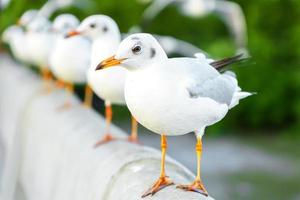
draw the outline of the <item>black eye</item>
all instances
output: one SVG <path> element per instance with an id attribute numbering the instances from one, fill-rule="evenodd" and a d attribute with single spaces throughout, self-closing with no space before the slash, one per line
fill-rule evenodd
<path id="1" fill-rule="evenodd" d="M 108 30 L 108 29 L 105 25 L 103 28 L 103 32 L 107 32 Z"/>
<path id="2" fill-rule="evenodd" d="M 95 28 L 96 26 L 97 25 L 93 23 L 91 24 L 90 25 L 91 28 Z"/>
<path id="3" fill-rule="evenodd" d="M 140 52 L 141 52 L 141 46 L 138 45 L 134 47 L 133 46 L 132 51 L 135 55 L 136 54 Z"/>

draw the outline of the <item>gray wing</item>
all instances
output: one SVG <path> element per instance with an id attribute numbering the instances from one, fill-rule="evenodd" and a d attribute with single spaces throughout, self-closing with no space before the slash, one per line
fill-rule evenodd
<path id="1" fill-rule="evenodd" d="M 234 75 L 227 73 L 221 74 L 212 66 L 205 61 L 194 58 L 173 58 L 168 60 L 168 64 L 162 67 L 169 72 L 172 71 L 179 76 L 175 79 L 181 83 L 185 82 L 183 89 L 184 89 L 189 97 L 195 99 L 201 97 L 207 97 L 212 99 L 220 103 L 230 105 L 235 91 L 238 84 L 232 76 Z"/>
<path id="2" fill-rule="evenodd" d="M 186 88 L 190 97 L 190 98 L 207 97 L 212 99 L 219 103 L 224 104 L 230 105 L 236 88 L 236 86 L 232 80 L 226 75 L 221 75 L 220 73 L 220 75 L 210 79 L 205 80 L 200 83 L 196 81 Z"/>

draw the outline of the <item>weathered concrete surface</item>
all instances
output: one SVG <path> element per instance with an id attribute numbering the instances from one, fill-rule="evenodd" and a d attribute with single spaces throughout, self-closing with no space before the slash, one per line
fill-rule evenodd
<path id="1" fill-rule="evenodd" d="M 55 90 L 48 94 L 44 92 L 39 78 L 23 67 L 14 63 L 6 56 L 1 55 L 0 68 L 0 147 L 0 200 L 13 200 L 17 199 L 36 200 L 120 200 L 135 200 L 140 199 L 141 194 L 154 182 L 159 173 L 160 152 L 150 148 L 121 141 L 112 142 L 95 149 L 93 147 L 95 141 L 101 137 L 104 129 L 104 119 L 92 110 L 82 107 L 76 98 L 72 97 L 74 108 L 62 111 L 57 109 L 68 97 L 62 90 Z M 178 200 L 210 199 L 196 193 L 181 191 L 172 186 L 161 191 L 152 197 L 144 198 L 156 200 Z M 169 176 L 177 183 L 190 183 L 193 179 L 193 174 L 174 160 L 169 158 L 166 167 Z M 124 136 L 124 132 L 113 126 L 113 133 Z M 14 191 L 19 191 L 17 196 Z"/>

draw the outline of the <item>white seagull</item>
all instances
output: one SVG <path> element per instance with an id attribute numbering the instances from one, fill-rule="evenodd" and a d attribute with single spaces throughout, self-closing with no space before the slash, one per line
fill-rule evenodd
<path id="1" fill-rule="evenodd" d="M 30 23 L 31 22 L 38 16 L 38 10 L 32 9 L 25 11 L 17 22 L 17 24 L 26 28 Z"/>
<path id="2" fill-rule="evenodd" d="M 126 79 L 125 90 L 125 95 L 126 103 L 133 116 L 144 126 L 154 132 L 161 135 L 162 161 L 160 177 L 149 190 L 144 193 L 143 197 L 154 194 L 159 190 L 174 183 L 165 174 L 165 156 L 167 145 L 166 136 L 173 136 L 186 134 L 194 131 L 197 139 L 196 149 L 198 164 L 196 179 L 191 185 L 180 185 L 177 187 L 189 191 L 195 191 L 207 195 L 207 191 L 202 183 L 200 176 L 200 163 L 202 148 L 202 144 L 201 140 L 206 127 L 214 124 L 224 118 L 229 109 L 238 104 L 239 100 L 251 95 L 251 93 L 241 91 L 233 72 L 228 72 L 221 74 L 216 70 L 240 60 L 241 55 L 210 63 L 205 59 L 200 57 L 196 58 L 168 58 L 166 54 L 155 38 L 149 34 L 142 33 L 140 34 L 133 34 L 122 41 L 115 55 L 103 61 L 97 66 L 96 70 L 103 69 L 117 65 L 123 67 L 129 71 Z"/>
<path id="3" fill-rule="evenodd" d="M 51 31 L 51 22 L 46 18 L 41 16 L 37 16 L 28 26 L 27 36 L 27 46 L 29 57 L 31 64 L 32 64 L 38 67 L 41 72 L 43 78 L 48 89 L 49 89 L 48 81 L 52 79 L 52 77 L 51 73 L 49 69 L 49 60 L 50 54 L 55 43 L 56 37 L 56 33 L 55 35 L 53 31 Z"/>
<path id="4" fill-rule="evenodd" d="M 2 41 L 7 44 L 8 44 L 9 47 L 13 56 L 19 61 L 23 63 L 25 63 L 29 60 L 27 60 L 26 41 L 24 35 L 25 34 L 23 29 L 20 26 L 16 25 L 12 25 L 5 29 L 5 30 L 2 35 Z"/>
<path id="5" fill-rule="evenodd" d="M 225 0 L 146 0 L 139 0 L 143 2 L 152 1 L 150 5 L 145 11 L 142 18 L 144 24 L 146 24 L 153 20 L 160 12 L 170 5 L 176 5 L 184 16 L 195 17 L 202 17 L 212 13 L 218 15 L 224 22 L 233 36 L 238 52 L 243 52 L 247 53 L 247 30 L 245 17 L 240 5 L 234 2 Z"/>
<path id="6" fill-rule="evenodd" d="M 105 112 L 106 122 L 107 126 L 105 135 L 103 139 L 96 143 L 96 146 L 100 145 L 113 139 L 110 132 L 110 126 L 112 118 L 112 113 L 111 104 L 122 105 L 126 105 L 124 94 L 124 86 L 127 73 L 127 70 L 119 66 L 111 69 L 95 72 L 95 68 L 100 61 L 112 54 L 116 51 L 120 43 L 121 39 L 121 34 L 117 24 L 113 19 L 107 16 L 103 15 L 94 15 L 86 18 L 75 31 L 70 32 L 68 36 L 81 35 L 88 37 L 92 42 L 91 65 L 88 71 L 87 76 L 88 84 L 97 95 L 105 101 Z M 131 134 L 128 140 L 132 142 L 137 142 L 137 124 L 136 120 L 132 117 L 132 129 Z"/>
<path id="7" fill-rule="evenodd" d="M 28 64 L 30 62 L 28 54 L 27 43 L 26 31 L 23 29 L 26 29 L 28 25 L 37 15 L 38 10 L 29 10 L 25 12 L 24 12 L 18 21 L 16 25 L 9 26 L 3 33 L 2 38 L 3 42 L 7 43 L 9 46 L 14 57 L 19 61 L 23 63 L 27 63 Z"/>
<path id="8" fill-rule="evenodd" d="M 82 36 L 73 37 L 68 39 L 65 38 L 65 36 L 69 31 L 73 30 L 78 26 L 80 22 L 74 15 L 68 14 L 62 14 L 54 19 L 52 28 L 54 32 L 58 34 L 58 38 L 51 52 L 49 62 L 51 71 L 58 80 L 59 83 L 65 85 L 67 91 L 71 95 L 74 91 L 74 84 L 86 84 L 86 73 L 90 65 L 90 57 L 91 45 L 90 41 Z M 64 105 L 68 108 L 71 104 L 68 100 Z"/>

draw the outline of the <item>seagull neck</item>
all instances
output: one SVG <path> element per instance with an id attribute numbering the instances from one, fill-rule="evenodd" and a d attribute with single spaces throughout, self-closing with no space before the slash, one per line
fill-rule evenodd
<path id="1" fill-rule="evenodd" d="M 47 1 L 49 2 L 45 3 L 39 11 L 38 14 L 40 16 L 44 16 L 48 18 L 59 8 L 58 3 L 55 1 Z"/>
<path id="2" fill-rule="evenodd" d="M 108 43 L 106 42 L 111 43 L 118 43 L 118 45 L 121 41 L 121 37 L 120 34 L 107 34 L 103 35 L 99 36 L 100 35 L 91 38 L 92 42 L 97 42 L 97 43 L 99 42 Z"/>
<path id="3" fill-rule="evenodd" d="M 100 37 L 98 38 L 93 40 L 92 43 L 92 49 L 96 51 L 103 51 L 108 52 L 114 50 L 112 51 L 116 51 L 116 50 L 120 43 L 120 40 L 106 37 Z M 113 53 L 115 52 L 110 52 Z"/>
<path id="4" fill-rule="evenodd" d="M 151 60 L 155 60 L 152 62 L 166 60 L 168 59 L 168 57 L 166 53 L 163 48 L 159 45 L 158 45 L 155 47 L 156 51 L 154 58 Z"/>
<path id="5" fill-rule="evenodd" d="M 114 40 L 110 38 L 108 39 L 103 38 L 99 38 L 94 40 L 92 42 L 91 63 L 92 63 L 91 65 L 94 69 L 98 63 L 99 65 L 99 60 L 103 60 L 111 56 L 115 53 L 117 49 L 119 44 L 119 40 Z"/>

